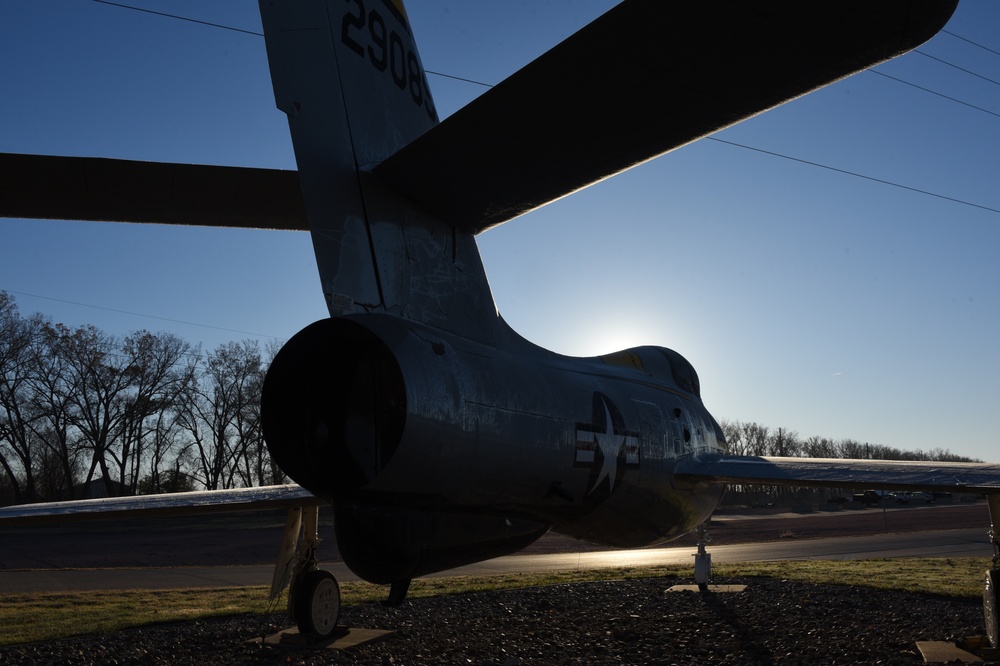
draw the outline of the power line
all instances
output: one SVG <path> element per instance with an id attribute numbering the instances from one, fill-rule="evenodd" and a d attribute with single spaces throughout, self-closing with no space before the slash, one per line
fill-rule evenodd
<path id="1" fill-rule="evenodd" d="M 1000 214 L 1000 209 L 987 206 L 913 187 L 887 180 L 795 157 L 776 152 L 713 137 L 703 137 L 706 139 L 731 146 L 748 150 L 823 169 L 897 188 L 921 194 L 986 211 Z"/>
<path id="2" fill-rule="evenodd" d="M 1000 52 L 967 38 L 950 31 L 943 29 L 939 32 L 946 34 L 984 50 L 995 55 L 1000 56 Z"/>
<path id="3" fill-rule="evenodd" d="M 938 57 L 929 54 L 916 48 L 913 52 L 922 56 L 940 63 L 957 70 L 995 85 L 1000 86 L 1000 82 L 975 72 L 966 68 L 962 67 Z"/>
<path id="4" fill-rule="evenodd" d="M 277 340 L 282 339 L 277 336 L 251 332 L 175 319 L 130 311 L 84 303 L 12 290 L 2 290 L 12 294 L 89 308 L 133 316 L 141 317 L 180 324 L 257 337 Z"/>
<path id="5" fill-rule="evenodd" d="M 166 13 L 107 0 L 91 0 L 97 3 L 119 8 L 126 9 L 158 16 L 231 31 L 258 37 L 264 37 L 263 33 L 174 14 Z M 1000 117 L 998 114 L 947 95 L 942 94 L 927 88 L 875 70 L 867 70 L 874 73 L 920 90 L 943 98 L 956 103 Z M 999 82 L 915 48 L 914 52 L 948 66 L 999 86 Z M 492 88 L 496 85 L 473 79 L 431 70 L 426 70 L 427 74 L 471 84 L 487 88 Z M 1000 55 L 997 51 L 947 30 L 939 31 L 966 42 L 996 55 Z"/>
<path id="6" fill-rule="evenodd" d="M 264 37 L 263 33 L 196 19 L 180 15 L 172 14 L 105 0 L 91 0 L 94 2 L 110 6 L 188 22 L 205 26 L 227 30 L 258 37 Z M 489 88 L 495 87 L 494 85 L 471 79 L 426 69 L 427 74 Z"/>
<path id="7" fill-rule="evenodd" d="M 91 0 L 97 3 L 154 15 L 188 22 L 250 35 L 254 36 L 263 37 L 262 33 L 256 32 L 222 24 L 213 23 L 179 15 L 171 14 L 119 3 L 106 0 Z"/>
<path id="8" fill-rule="evenodd" d="M 872 73 L 897 82 L 901 84 L 909 86 L 926 93 L 940 97 L 947 100 L 996 117 L 1000 118 L 1000 113 L 995 112 L 990 110 L 964 101 L 896 77 L 874 69 L 869 69 L 868 72 Z"/>
<path id="9" fill-rule="evenodd" d="M 458 81 L 472 84 L 488 88 L 493 88 L 496 84 L 491 84 L 471 79 L 443 73 L 431 70 L 425 70 L 427 74 L 432 74 L 442 78 L 446 78 Z"/>

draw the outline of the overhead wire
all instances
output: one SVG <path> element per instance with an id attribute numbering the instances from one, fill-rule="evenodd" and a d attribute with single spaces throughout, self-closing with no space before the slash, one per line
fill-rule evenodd
<path id="1" fill-rule="evenodd" d="M 106 0 L 91 0 L 97 3 L 119 8 L 126 9 L 158 16 L 231 31 L 258 37 L 264 37 L 264 33 L 192 18 L 181 15 L 167 13 Z M 435 71 L 427 70 L 427 74 L 489 88 L 493 88 L 493 85 L 467 78 Z"/>
<path id="2" fill-rule="evenodd" d="M 995 85 L 1000 85 L 1000 82 L 963 67 L 950 62 L 938 57 L 934 56 L 919 49 L 912 50 L 912 52 L 957 70 Z"/>
<path id="3" fill-rule="evenodd" d="M 995 112 L 990 110 L 964 101 L 956 98 L 930 89 L 874 69 L 868 70 L 868 72 L 897 82 L 901 84 L 909 86 L 926 93 L 937 96 L 957 104 L 1000 118 L 1000 113 Z"/>
<path id="4" fill-rule="evenodd" d="M 844 169 L 827 165 L 756 147 L 710 136 L 703 139 L 764 154 L 807 165 L 858 178 L 908 191 L 925 195 L 990 212 L 1000 214 L 1000 209 L 979 204 L 918 188 Z"/>
<path id="5" fill-rule="evenodd" d="M 115 2 L 108 0 L 91 0 L 96 3 L 126 9 L 149 14 L 188 22 L 250 35 L 260 37 L 264 37 L 263 33 L 205 21 L 179 15 L 172 14 Z"/>
<path id="6" fill-rule="evenodd" d="M 211 325 L 198 323 L 176 319 L 96 305 L 13 290 L 3 288 L 3 291 L 20 296 L 40 299 L 88 308 L 164 321 L 178 324 L 187 325 L 250 336 L 278 340 L 282 338 L 276 336 Z"/>
<path id="7" fill-rule="evenodd" d="M 945 29 L 942 29 L 940 32 L 948 35 L 977 47 L 1000 57 L 1000 52 L 967 38 Z"/>

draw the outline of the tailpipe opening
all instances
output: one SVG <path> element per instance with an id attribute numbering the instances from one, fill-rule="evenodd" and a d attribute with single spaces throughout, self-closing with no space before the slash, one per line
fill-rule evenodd
<path id="1" fill-rule="evenodd" d="M 266 375 L 262 393 L 261 417 L 264 437 L 273 460 L 295 481 L 315 494 L 331 501 L 370 483 L 393 455 L 403 434 L 406 416 L 406 391 L 401 371 L 393 353 L 380 338 L 362 325 L 349 319 L 338 318 L 317 321 L 296 334 L 277 354 Z"/>

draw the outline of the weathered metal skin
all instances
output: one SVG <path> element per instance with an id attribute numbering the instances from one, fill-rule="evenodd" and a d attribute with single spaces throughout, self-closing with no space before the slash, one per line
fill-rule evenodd
<path id="1" fill-rule="evenodd" d="M 721 497 L 723 486 L 696 487 L 673 482 L 673 469 L 680 456 L 721 451 L 725 443 L 719 427 L 700 401 L 697 375 L 682 356 L 664 348 L 642 347 L 596 358 L 569 358 L 534 346 L 506 328 L 497 345 L 482 344 L 420 323 L 372 313 L 315 322 L 289 341 L 272 364 L 264 387 L 263 424 L 271 455 L 299 484 L 336 504 L 339 545 L 350 567 L 367 579 L 389 582 L 516 550 L 543 534 L 548 525 L 563 533 L 619 547 L 635 547 L 679 537 L 707 518 Z"/>

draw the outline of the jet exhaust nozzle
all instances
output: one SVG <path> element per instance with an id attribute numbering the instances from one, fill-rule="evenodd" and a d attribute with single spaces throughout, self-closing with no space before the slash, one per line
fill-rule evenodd
<path id="1" fill-rule="evenodd" d="M 344 318 L 316 321 L 292 337 L 277 354 L 265 378 L 262 397 L 262 427 L 266 443 L 273 459 L 292 479 L 315 494 L 331 501 L 364 487 L 371 482 L 392 456 L 402 436 L 406 419 L 406 392 L 400 368 L 392 352 L 380 338 L 359 323 Z"/>

